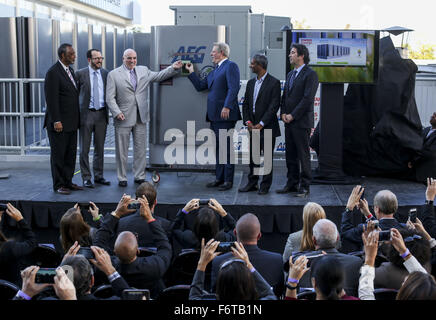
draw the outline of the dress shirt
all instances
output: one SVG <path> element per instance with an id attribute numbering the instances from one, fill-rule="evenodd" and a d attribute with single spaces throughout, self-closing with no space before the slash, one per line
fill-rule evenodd
<path id="1" fill-rule="evenodd" d="M 104 107 L 104 99 L 103 80 L 101 74 L 101 69 L 95 70 L 90 66 L 88 66 L 89 70 L 90 84 L 90 92 L 91 94 L 90 99 L 90 103 L 89 108 L 92 109 L 98 110 Z M 94 75 L 95 71 L 97 74 L 98 84 L 99 96 L 99 100 L 97 106 L 94 103 L 94 99 L 93 95 L 94 91 Z"/>
<path id="2" fill-rule="evenodd" d="M 264 80 L 267 75 L 267 73 L 266 73 L 260 78 L 262 79 L 257 79 L 256 77 L 255 87 L 254 85 L 253 102 L 253 113 L 255 113 L 255 106 L 257 98 L 258 95 Z M 263 121 L 259 121 L 263 128 L 264 126 L 264 125 Z"/>
<path id="3" fill-rule="evenodd" d="M 436 129 L 430 129 L 426 137 L 427 139 Z"/>
<path id="4" fill-rule="evenodd" d="M 69 66 L 65 66 L 60 60 L 58 60 L 62 66 L 72 82 L 75 88 L 76 87 L 77 89 L 76 83 L 73 76 L 72 76 L 71 72 L 69 68 Z"/>
<path id="5" fill-rule="evenodd" d="M 226 58 L 224 59 L 219 62 L 218 61 L 217 68 L 219 68 L 224 61 L 228 60 L 228 58 Z"/>

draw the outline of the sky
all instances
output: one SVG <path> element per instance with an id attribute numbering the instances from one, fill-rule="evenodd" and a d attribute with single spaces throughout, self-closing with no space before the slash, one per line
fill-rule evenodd
<path id="1" fill-rule="evenodd" d="M 221 0 L 220 2 L 207 0 L 139 0 L 142 8 L 142 19 L 144 32 L 150 32 L 150 27 L 157 25 L 174 25 L 174 11 L 169 9 L 169 5 L 247 5 L 251 6 L 252 13 L 274 16 L 283 16 L 290 17 L 292 22 L 305 20 L 305 25 L 313 29 L 319 28 L 328 29 L 343 29 L 348 23 L 351 29 L 375 29 L 379 30 L 393 26 L 400 26 L 416 30 L 409 34 L 409 43 L 415 50 L 422 44 L 431 44 L 436 45 L 436 1 L 432 0 L 324 0 L 305 0 L 301 1 L 279 0 L 241 0 L 233 1 Z M 395 44 L 401 43 L 401 36 L 392 37 Z"/>

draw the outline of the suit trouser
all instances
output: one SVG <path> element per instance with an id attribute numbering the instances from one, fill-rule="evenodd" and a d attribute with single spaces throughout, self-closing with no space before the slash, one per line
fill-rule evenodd
<path id="1" fill-rule="evenodd" d="M 253 185 L 257 184 L 260 175 L 254 175 L 254 168 L 259 168 L 260 166 L 255 164 L 253 158 L 253 134 L 249 133 L 250 145 L 249 149 L 249 153 L 250 161 L 249 166 L 248 183 Z M 263 175 L 260 186 L 261 189 L 269 189 L 272 183 L 272 176 L 273 172 L 272 159 L 271 160 L 271 171 L 268 175 Z M 260 147 L 259 151 L 265 154 L 264 149 L 265 145 L 264 134 L 264 130 L 260 130 Z M 272 141 L 270 141 L 272 150 L 272 158 L 274 153 L 276 137 L 272 137 Z"/>
<path id="2" fill-rule="evenodd" d="M 287 170 L 287 186 L 291 187 L 300 185 L 300 188 L 309 188 L 310 183 L 312 178 L 311 173 L 310 156 L 309 141 L 311 128 L 300 128 L 292 125 L 285 125 L 286 160 Z"/>
<path id="3" fill-rule="evenodd" d="M 91 142 L 93 132 L 94 134 L 94 138 L 93 167 L 94 179 L 99 179 L 103 178 L 104 156 L 104 145 L 106 134 L 107 125 L 106 118 L 106 108 L 98 111 L 91 111 L 87 112 L 86 120 L 84 119 L 85 123 L 81 125 L 79 133 L 80 151 L 80 164 L 82 180 L 91 180 L 91 172 L 89 162 L 89 153 Z"/>
<path id="4" fill-rule="evenodd" d="M 115 145 L 117 169 L 117 177 L 119 181 L 127 181 L 127 167 L 128 151 L 130 139 L 130 132 L 133 136 L 133 147 L 134 155 L 133 166 L 134 180 L 145 179 L 146 175 L 145 171 L 146 167 L 146 124 L 138 122 L 132 127 L 119 127 L 115 126 Z"/>
<path id="5" fill-rule="evenodd" d="M 65 132 L 58 132 L 47 130 L 50 144 L 50 151 L 51 149 L 50 158 L 51 170 L 53 182 L 53 188 L 55 191 L 62 187 L 68 187 L 72 185 L 72 178 L 73 178 L 76 160 L 77 144 L 77 131 Z"/>
<path id="6" fill-rule="evenodd" d="M 220 145 L 219 136 L 219 130 L 222 129 L 228 130 L 234 128 L 236 123 L 235 121 L 224 121 L 220 122 L 211 122 L 211 129 L 214 131 L 216 140 L 216 153 L 215 151 L 216 159 L 216 181 L 233 182 L 235 165 L 231 163 L 230 156 L 231 156 L 230 152 L 230 148 L 233 148 L 233 144 L 230 142 L 234 141 L 228 137 L 225 144 L 227 155 L 226 159 L 220 163 L 220 156 L 219 158 L 220 151 L 220 147 L 223 148 L 225 147 Z"/>

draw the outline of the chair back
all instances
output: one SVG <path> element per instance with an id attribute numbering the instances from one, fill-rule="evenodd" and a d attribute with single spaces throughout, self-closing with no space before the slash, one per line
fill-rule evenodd
<path id="1" fill-rule="evenodd" d="M 316 300 L 316 293 L 314 289 L 312 288 L 300 288 L 300 292 L 297 295 L 297 299 L 302 300 Z"/>
<path id="2" fill-rule="evenodd" d="M 200 255 L 200 252 L 196 250 L 184 250 L 175 258 L 172 264 L 169 268 L 169 273 L 167 279 L 167 286 L 172 286 L 181 284 L 190 285 L 192 282 L 197 266 Z"/>
<path id="3" fill-rule="evenodd" d="M 190 287 L 190 285 L 176 285 L 167 288 L 162 291 L 159 295 L 156 300 L 163 301 L 188 301 L 189 297 Z"/>
<path id="4" fill-rule="evenodd" d="M 38 266 L 42 268 L 56 268 L 61 262 L 62 258 L 54 248 L 49 244 L 39 244 L 26 258 L 27 265 L 34 265 Z"/>
<path id="5" fill-rule="evenodd" d="M 139 252 L 138 257 L 147 257 L 155 254 L 157 250 L 157 248 L 153 247 L 140 247 L 138 248 Z"/>
<path id="6" fill-rule="evenodd" d="M 17 286 L 14 284 L 5 280 L 0 280 L 0 300 L 10 300 L 16 295 L 19 290 L 18 286 Z"/>
<path id="7" fill-rule="evenodd" d="M 374 290 L 374 295 L 376 300 L 396 300 L 396 295 L 397 297 L 398 290 L 394 289 L 382 288 L 378 288 Z"/>
<path id="8" fill-rule="evenodd" d="M 111 297 L 114 295 L 113 290 L 111 285 L 107 284 L 103 284 L 96 288 L 94 292 L 93 293 L 94 296 L 101 299 L 106 299 Z"/>

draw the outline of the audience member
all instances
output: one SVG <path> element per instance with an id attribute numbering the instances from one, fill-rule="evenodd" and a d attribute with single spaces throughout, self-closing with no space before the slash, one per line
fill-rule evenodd
<path id="1" fill-rule="evenodd" d="M 337 256 L 331 255 L 325 255 L 314 260 L 310 268 L 306 267 L 309 260 L 304 254 L 296 259 L 295 263 L 292 262 L 292 256 L 289 260 L 289 275 L 286 287 L 287 287 L 285 300 L 293 300 L 297 299 L 297 288 L 299 285 L 300 280 L 309 269 L 311 270 L 310 274 L 311 282 L 316 294 L 316 300 L 358 300 L 356 297 L 347 295 L 346 290 L 344 290 L 344 286 L 346 277 L 346 269 Z"/>
<path id="2" fill-rule="evenodd" d="M 261 227 L 258 219 L 253 213 L 247 213 L 239 218 L 236 224 L 235 234 L 238 242 L 242 243 L 246 251 L 251 262 L 256 269 L 268 283 L 272 286 L 277 297 L 282 296 L 284 289 L 284 275 L 282 258 L 280 254 L 260 249 L 257 244 L 259 239 L 261 238 Z M 218 275 L 221 265 L 226 261 L 232 258 L 232 253 L 228 252 L 217 257 L 212 261 L 211 286 L 213 290 L 215 288 Z"/>
<path id="3" fill-rule="evenodd" d="M 136 212 L 126 216 L 119 220 L 118 226 L 116 230 L 116 235 L 120 234 L 121 232 L 128 231 L 132 232 L 138 235 L 138 245 L 141 247 L 154 247 L 155 245 L 154 236 L 146 220 L 140 214 L 139 210 L 136 210 Z M 149 204 L 150 209 L 153 216 L 156 220 L 161 225 L 168 237 L 170 237 L 171 231 L 171 222 L 163 217 L 160 217 L 154 214 L 157 203 L 157 189 L 149 182 L 142 182 L 137 188 L 135 194 L 137 199 L 141 198 L 145 196 Z"/>
<path id="4" fill-rule="evenodd" d="M 0 231 L 0 279 L 7 280 L 20 286 L 21 282 L 19 270 L 23 269 L 24 265 L 23 258 L 32 252 L 37 245 L 36 239 L 34 234 L 22 215 L 20 211 L 11 204 L 7 202 L 7 209 L 4 211 L 0 211 L 0 222 L 5 219 L 2 219 L 5 212 L 11 218 L 16 221 L 19 233 L 20 241 L 17 240 L 7 239 L 5 235 Z"/>
<path id="5" fill-rule="evenodd" d="M 377 219 L 379 222 L 379 228 L 382 230 L 388 230 L 392 228 L 405 228 L 406 225 L 396 220 L 394 216 L 398 209 L 398 202 L 395 194 L 388 190 L 382 190 L 377 193 L 374 198 L 374 206 L 375 218 L 369 211 L 366 201 L 360 200 L 365 189 L 358 185 L 353 190 L 347 202 L 346 209 L 342 214 L 341 229 L 341 235 L 343 243 L 348 242 L 347 246 L 349 245 L 354 249 L 351 251 L 357 251 L 361 250 L 363 244 L 361 235 L 366 224 L 361 223 L 355 226 L 352 221 L 354 210 L 360 207 L 367 220 L 373 220 Z"/>
<path id="6" fill-rule="evenodd" d="M 307 202 L 303 209 L 303 229 L 299 231 L 290 234 L 287 240 L 283 254 L 283 262 L 288 261 L 293 252 L 300 251 L 304 251 L 315 250 L 315 246 L 313 242 L 313 238 L 312 229 L 315 223 L 320 219 L 325 219 L 326 215 L 324 209 L 318 204 L 314 202 Z"/>
<path id="7" fill-rule="evenodd" d="M 375 300 L 374 292 L 375 262 L 375 258 L 377 254 L 379 242 L 379 230 L 371 230 L 364 227 L 364 230 L 362 234 L 362 240 L 364 244 L 365 258 L 365 262 L 360 271 L 359 286 L 359 298 L 362 300 Z M 392 245 L 404 261 L 403 264 L 409 273 L 416 271 L 427 273 L 427 272 L 410 252 L 407 248 L 400 233 L 397 229 L 393 228 L 391 230 L 391 241 Z"/>
<path id="8" fill-rule="evenodd" d="M 153 244 L 157 249 L 156 254 L 146 257 L 138 257 L 138 242 L 136 237 L 131 231 L 124 231 L 117 236 L 114 249 L 115 256 L 112 257 L 113 264 L 118 271 L 124 278 L 130 286 L 140 289 L 149 289 L 152 297 L 155 298 L 161 290 L 165 288 L 162 278 L 169 266 L 171 261 L 172 251 L 167 237 L 163 229 L 153 216 L 147 199 L 144 195 L 136 200 L 140 203 L 140 217 L 147 223 L 154 241 Z M 105 249 L 110 246 L 110 240 L 117 228 L 117 225 L 123 216 L 130 213 L 133 209 L 127 209 L 132 200 L 129 195 L 123 195 L 115 211 L 105 216 L 101 227 L 96 234 L 95 244 Z"/>
<path id="9" fill-rule="evenodd" d="M 230 214 L 226 212 L 219 202 L 215 199 L 210 199 L 208 203 L 208 207 L 200 207 L 199 203 L 200 199 L 192 199 L 187 203 L 183 209 L 178 212 L 174 221 L 172 232 L 173 238 L 178 241 L 182 248 L 200 248 L 200 239 L 204 238 L 207 241 L 213 238 L 219 241 L 228 242 L 236 240 L 233 231 L 235 224 L 235 220 Z M 198 210 L 192 230 L 183 225 L 185 216 L 195 210 Z M 222 221 L 224 228 L 219 230 L 220 221 Z"/>
<path id="10" fill-rule="evenodd" d="M 77 202 L 74 207 L 67 210 L 60 220 L 60 241 L 62 246 L 62 250 L 56 250 L 62 255 L 68 251 L 75 241 L 78 241 L 79 245 L 86 247 L 92 246 L 92 228 L 85 221 L 82 214 L 81 209 Z M 101 219 L 102 215 L 99 214 L 99 208 L 92 202 L 90 202 L 89 211 L 94 219 L 92 220 L 96 222 L 96 227 L 99 228 L 101 223 Z"/>
<path id="11" fill-rule="evenodd" d="M 336 225 L 331 221 L 327 219 L 320 219 L 315 224 L 313 228 L 313 242 L 315 246 L 315 250 L 296 253 L 294 256 L 294 260 L 301 255 L 304 255 L 310 259 L 315 259 L 315 257 L 321 254 L 333 255 L 343 266 L 345 270 L 344 275 L 344 288 L 347 295 L 353 296 L 357 296 L 359 273 L 358 273 L 363 261 L 359 257 L 340 253 L 336 248 L 338 242 L 340 238 Z M 308 273 L 300 280 L 300 287 L 313 287 Z"/>
<path id="12" fill-rule="evenodd" d="M 405 280 L 396 297 L 396 300 L 436 300 L 436 285 L 435 278 L 431 275 L 417 271 L 416 271 L 409 274 Z"/>
<path id="13" fill-rule="evenodd" d="M 237 259 L 231 259 L 225 262 L 220 268 L 217 281 L 216 290 L 216 299 L 228 301 L 255 300 L 277 300 L 270 286 L 253 266 L 251 263 L 248 255 L 244 248 L 243 244 L 235 242 L 235 247 L 231 248 L 233 256 Z M 213 239 L 209 240 L 205 246 L 205 239 L 201 240 L 201 253 L 196 272 L 193 279 L 189 296 L 189 300 L 201 300 L 204 296 L 204 287 L 205 271 L 208 264 L 216 257 L 220 254 L 216 250 L 220 242 Z"/>
<path id="14" fill-rule="evenodd" d="M 422 220 L 422 223 L 424 227 L 428 232 L 432 238 L 436 238 L 436 222 L 434 206 L 434 200 L 436 196 L 436 179 L 431 178 L 427 178 L 427 187 L 425 195 L 426 197 L 426 204 L 422 208 L 421 216 Z"/>

